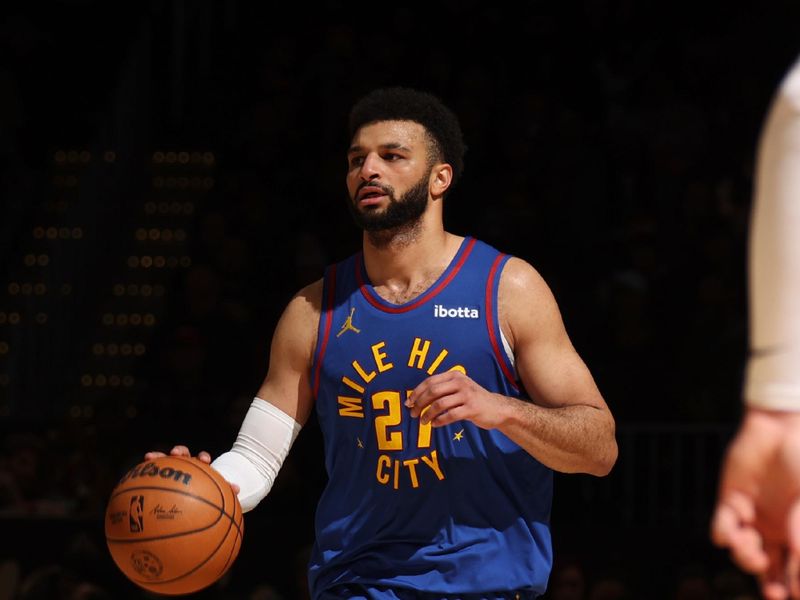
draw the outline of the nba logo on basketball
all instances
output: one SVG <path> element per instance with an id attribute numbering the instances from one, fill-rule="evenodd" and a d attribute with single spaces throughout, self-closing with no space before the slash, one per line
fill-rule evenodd
<path id="1" fill-rule="evenodd" d="M 134 533 L 143 532 L 144 496 L 134 495 L 131 499 L 129 513 L 129 517 L 130 531 Z"/>

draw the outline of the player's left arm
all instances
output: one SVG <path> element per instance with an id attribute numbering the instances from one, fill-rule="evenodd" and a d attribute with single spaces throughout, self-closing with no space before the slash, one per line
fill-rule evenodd
<path id="1" fill-rule="evenodd" d="M 441 427 L 464 418 L 486 429 L 498 429 L 545 465 L 561 472 L 583 472 L 601 476 L 609 472 L 617 458 L 614 420 L 588 369 L 570 342 L 554 297 L 546 283 L 534 268 L 521 259 L 511 258 L 506 264 L 500 279 L 498 302 L 501 326 L 514 351 L 517 371 L 532 402 L 489 392 L 462 373 L 453 371 L 429 377 L 415 389 L 408 403 L 413 416 Z"/>

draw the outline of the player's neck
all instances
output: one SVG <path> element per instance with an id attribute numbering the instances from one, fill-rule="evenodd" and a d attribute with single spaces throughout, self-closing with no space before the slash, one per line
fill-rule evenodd
<path id="1" fill-rule="evenodd" d="M 365 232 L 363 244 L 364 261 L 368 276 L 374 286 L 405 287 L 413 286 L 433 273 L 443 271 L 455 255 L 463 238 L 448 233 L 440 226 L 431 226 L 422 220 L 414 230 L 398 232 L 388 238 L 378 238 Z"/>

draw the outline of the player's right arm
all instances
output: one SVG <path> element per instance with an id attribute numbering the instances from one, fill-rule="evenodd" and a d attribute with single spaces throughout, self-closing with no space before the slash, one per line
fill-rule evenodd
<path id="1" fill-rule="evenodd" d="M 310 415 L 313 405 L 310 371 L 316 342 L 322 298 L 322 279 L 299 291 L 287 305 L 277 325 L 272 339 L 268 372 L 244 419 L 232 448 L 211 463 L 233 486 L 245 512 L 255 507 L 268 493 L 280 468 L 300 430 Z M 187 446 L 178 445 L 171 449 L 171 455 L 191 456 Z M 200 452 L 197 457 L 205 462 L 212 462 L 208 452 Z M 164 455 L 159 452 L 149 452 L 144 457 L 149 460 Z"/>
<path id="2" fill-rule="evenodd" d="M 288 304 L 277 325 L 271 344 L 269 369 L 257 395 L 279 409 L 302 426 L 306 423 L 313 406 L 310 371 L 317 338 L 322 299 L 322 280 L 318 280 L 297 293 Z"/>

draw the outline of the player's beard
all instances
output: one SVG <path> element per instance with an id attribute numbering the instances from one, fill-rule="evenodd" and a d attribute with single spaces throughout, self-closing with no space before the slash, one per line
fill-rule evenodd
<path id="1" fill-rule="evenodd" d="M 389 201 L 386 208 L 382 210 L 370 207 L 361 210 L 354 199 L 348 202 L 349 209 L 357 225 L 366 232 L 382 238 L 388 234 L 392 235 L 398 233 L 415 231 L 427 207 L 428 197 L 428 181 L 429 177 L 427 173 L 414 185 L 403 194 L 399 199 L 395 197 L 394 189 L 390 186 L 372 183 L 368 185 L 380 187 L 387 196 Z"/>

